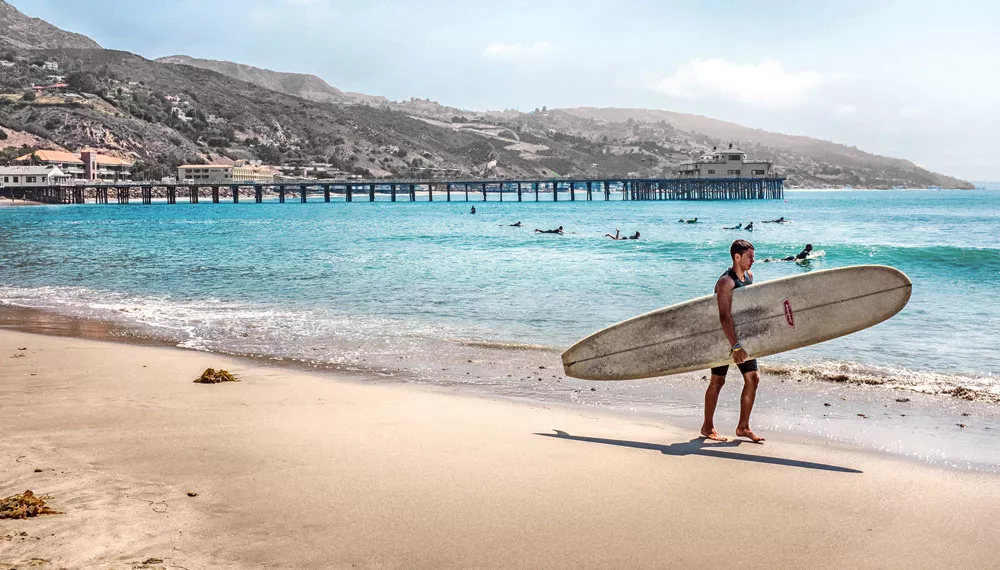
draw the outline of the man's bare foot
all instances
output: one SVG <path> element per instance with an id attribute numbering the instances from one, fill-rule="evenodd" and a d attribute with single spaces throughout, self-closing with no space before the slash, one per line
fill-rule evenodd
<path id="1" fill-rule="evenodd" d="M 766 438 L 757 436 L 751 429 L 747 428 L 737 428 L 736 433 L 737 436 L 749 438 L 752 442 L 757 443 L 761 443 L 765 441 Z"/>
<path id="2" fill-rule="evenodd" d="M 729 440 L 725 437 L 718 433 L 714 428 L 710 430 L 702 430 L 701 435 L 707 439 L 715 441 L 726 442 Z"/>

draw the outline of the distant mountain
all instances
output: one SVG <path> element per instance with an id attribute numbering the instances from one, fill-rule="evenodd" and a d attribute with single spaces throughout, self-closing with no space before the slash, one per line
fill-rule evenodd
<path id="1" fill-rule="evenodd" d="M 580 107 L 559 110 L 560 112 L 586 120 L 588 124 L 577 124 L 575 128 L 600 130 L 612 125 L 630 125 L 688 133 L 695 143 L 709 141 L 714 145 L 734 143 L 752 156 L 772 160 L 792 185 L 817 187 L 851 185 L 862 187 L 925 187 L 934 185 L 952 188 L 973 188 L 969 182 L 923 169 L 906 160 L 881 156 L 860 150 L 855 147 L 802 136 L 783 134 L 748 128 L 737 124 L 702 116 L 660 110 Z M 573 129 L 568 125 L 563 125 L 564 129 Z"/>
<path id="2" fill-rule="evenodd" d="M 278 72 L 233 62 L 193 58 L 185 55 L 175 55 L 155 59 L 160 63 L 187 65 L 210 70 L 275 91 L 317 102 L 338 103 L 374 103 L 387 102 L 386 98 L 353 93 L 346 93 L 330 85 L 316 75 L 282 72 Z"/>
<path id="3" fill-rule="evenodd" d="M 83 35 L 64 31 L 38 18 L 32 18 L 23 14 L 7 2 L 0 0 L 0 46 L 8 45 L 15 48 L 28 49 L 70 48 L 81 49 L 102 49 L 98 43 Z"/>

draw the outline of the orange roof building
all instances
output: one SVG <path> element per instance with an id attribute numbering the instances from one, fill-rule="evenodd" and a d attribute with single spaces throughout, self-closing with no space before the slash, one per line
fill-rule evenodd
<path id="1" fill-rule="evenodd" d="M 100 154 L 92 149 L 84 149 L 79 153 L 51 150 L 39 150 L 17 158 L 12 162 L 24 164 L 35 162 L 57 166 L 64 172 L 77 180 L 86 180 L 115 182 L 131 180 L 131 171 L 132 163 L 116 157 Z"/>
<path id="2" fill-rule="evenodd" d="M 39 161 L 45 163 L 56 163 L 75 164 L 82 165 L 83 162 L 78 155 L 64 151 L 48 150 L 41 149 L 14 159 L 14 162 L 31 162 L 33 157 Z"/>

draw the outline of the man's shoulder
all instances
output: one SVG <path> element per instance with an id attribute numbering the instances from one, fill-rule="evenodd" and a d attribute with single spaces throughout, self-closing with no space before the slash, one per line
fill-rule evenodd
<path id="1" fill-rule="evenodd" d="M 735 283 L 733 281 L 730 277 L 727 270 L 727 272 L 722 274 L 718 279 L 715 287 L 717 292 L 720 288 L 727 289 L 732 289 L 735 287 Z"/>

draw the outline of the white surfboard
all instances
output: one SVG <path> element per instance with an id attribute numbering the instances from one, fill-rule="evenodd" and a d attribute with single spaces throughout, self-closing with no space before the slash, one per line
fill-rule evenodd
<path id="1" fill-rule="evenodd" d="M 912 285 L 905 273 L 887 266 L 865 265 L 824 270 L 750 285 L 733 291 L 732 311 L 737 337 L 751 358 L 762 357 L 822 342 L 870 327 L 889 318 L 903 309 L 910 297 Z M 637 316 L 592 334 L 566 350 L 562 356 L 565 373 L 571 377 L 595 380 L 626 380 L 668 375 L 708 368 L 732 362 L 729 343 L 721 328 L 717 303 L 713 294 Z"/>

